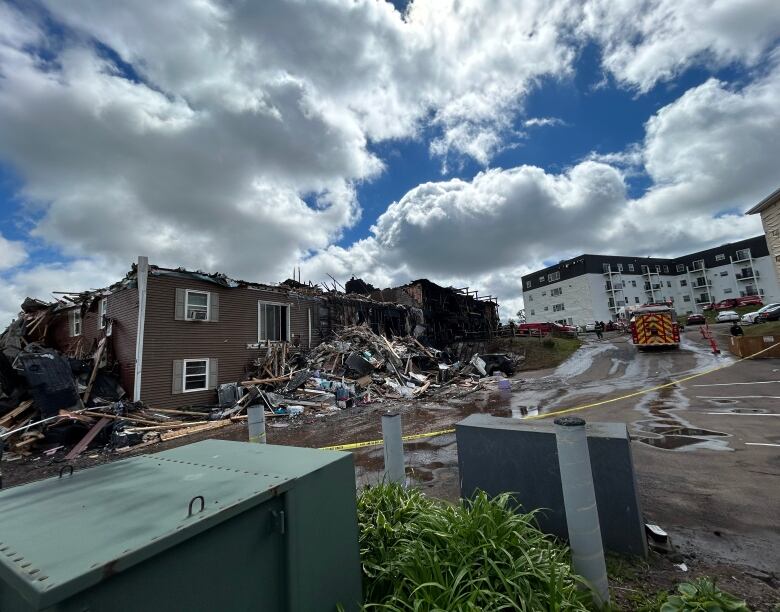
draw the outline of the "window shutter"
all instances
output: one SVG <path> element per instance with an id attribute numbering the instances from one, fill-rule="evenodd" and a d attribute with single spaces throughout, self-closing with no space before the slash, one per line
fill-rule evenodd
<path id="1" fill-rule="evenodd" d="M 208 389 L 215 389 L 218 383 L 218 358 L 214 358 L 209 360 L 209 366 Z"/>
<path id="2" fill-rule="evenodd" d="M 209 321 L 214 322 L 219 322 L 219 294 L 212 291 L 209 295 L 210 313 L 209 317 Z"/>
<path id="3" fill-rule="evenodd" d="M 175 320 L 185 320 L 185 305 L 186 293 L 185 289 L 181 288 L 177 288 L 175 298 Z"/>
<path id="4" fill-rule="evenodd" d="M 174 360 L 173 365 L 172 394 L 178 394 L 183 393 L 183 367 L 184 363 L 183 360 Z"/>

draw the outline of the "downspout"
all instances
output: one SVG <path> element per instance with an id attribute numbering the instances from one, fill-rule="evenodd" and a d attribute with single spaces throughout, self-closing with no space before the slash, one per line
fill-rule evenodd
<path id="1" fill-rule="evenodd" d="M 138 261 L 136 274 L 138 287 L 138 314 L 136 344 L 134 380 L 133 397 L 133 401 L 141 401 L 141 381 L 143 358 L 143 348 L 147 294 L 148 260 L 147 256 L 139 256 Z"/>

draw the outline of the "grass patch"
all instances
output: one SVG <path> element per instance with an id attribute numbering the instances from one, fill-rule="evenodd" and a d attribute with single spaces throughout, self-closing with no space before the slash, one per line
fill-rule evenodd
<path id="1" fill-rule="evenodd" d="M 541 339 L 537 337 L 525 337 L 503 338 L 498 343 L 497 351 L 509 351 L 525 356 L 525 360 L 520 365 L 519 370 L 524 371 L 556 367 L 567 359 L 582 345 L 582 341 L 576 338 L 553 337 L 547 336 Z"/>
<path id="2" fill-rule="evenodd" d="M 358 513 L 365 608 L 390 611 L 465 610 L 588 610 L 591 604 L 588 592 L 581 589 L 582 579 L 573 573 L 569 564 L 567 548 L 556 543 L 537 529 L 533 514 L 515 514 L 509 494 L 491 500 L 482 492 L 472 500 L 455 506 L 428 498 L 416 490 L 406 490 L 396 484 L 365 488 L 358 501 Z"/>
<path id="3" fill-rule="evenodd" d="M 780 335 L 780 321 L 772 321 L 763 323 L 743 326 L 744 334 L 750 336 L 775 335 Z"/>

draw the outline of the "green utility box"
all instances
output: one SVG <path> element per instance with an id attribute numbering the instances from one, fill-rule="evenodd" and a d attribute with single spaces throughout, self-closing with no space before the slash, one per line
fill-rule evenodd
<path id="1" fill-rule="evenodd" d="M 161 453 L 144 455 L 72 473 L 68 467 L 57 477 L 0 492 L 0 611 L 7 612 L 47 610 L 60 612 L 137 611 L 333 611 L 340 603 L 347 611 L 359 608 L 361 589 L 354 468 L 351 453 L 213 440 L 207 440 Z"/>

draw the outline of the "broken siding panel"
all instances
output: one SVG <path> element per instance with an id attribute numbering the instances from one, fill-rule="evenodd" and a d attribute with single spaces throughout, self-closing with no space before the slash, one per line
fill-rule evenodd
<path id="1" fill-rule="evenodd" d="M 243 287 L 231 288 L 192 278 L 151 274 L 148 280 L 147 309 L 144 339 L 144 354 L 141 399 L 151 406 L 160 408 L 216 404 L 217 396 L 213 389 L 176 395 L 172 393 L 174 361 L 186 359 L 209 359 L 218 360 L 217 384 L 244 380 L 252 368 L 252 363 L 264 349 L 248 349 L 246 344 L 256 344 L 258 339 L 258 301 L 264 301 L 290 304 L 292 334 L 303 334 L 295 305 L 284 291 L 260 290 Z M 219 300 L 219 322 L 175 320 L 177 290 L 191 289 L 209 292 Z"/>
<path id="2" fill-rule="evenodd" d="M 112 326 L 111 346 L 114 358 L 119 364 L 119 376 L 121 385 L 129 397 L 132 396 L 134 383 L 135 357 L 138 317 L 138 292 L 136 287 L 126 287 L 107 296 L 106 316 L 113 321 Z M 96 320 L 94 326 L 97 332 L 97 325 Z"/>

